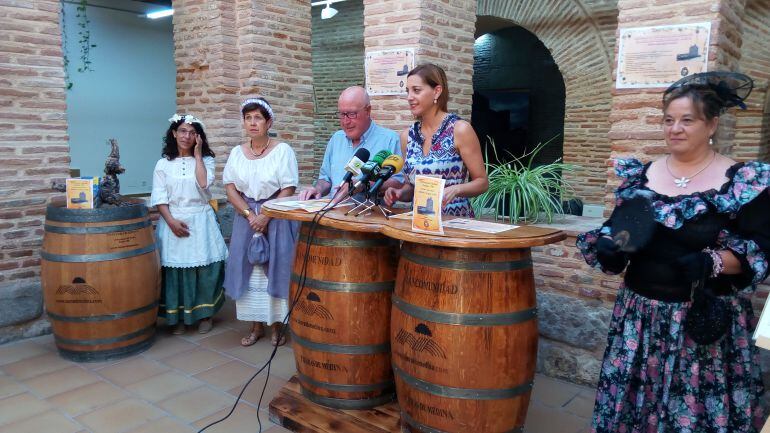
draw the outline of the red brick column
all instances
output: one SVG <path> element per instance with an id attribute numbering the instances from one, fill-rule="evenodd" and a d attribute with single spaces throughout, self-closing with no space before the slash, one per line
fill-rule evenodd
<path id="1" fill-rule="evenodd" d="M 50 191 L 53 179 L 62 179 L 68 176 L 70 163 L 67 131 L 64 71 L 59 22 L 60 1 L 40 0 L 33 2 L 0 2 L 3 35 L 0 39 L 0 269 L 0 297 L 4 302 L 9 301 L 4 292 L 15 287 L 31 285 L 39 298 L 39 252 L 42 240 L 45 209 L 54 197 L 63 198 L 61 193 Z M 34 316 L 20 318 L 28 320 L 40 314 L 39 306 Z M 0 317 L 0 327 L 5 325 Z"/>
<path id="2" fill-rule="evenodd" d="M 177 112 L 194 114 L 204 122 L 209 143 L 216 154 L 217 166 L 217 179 L 221 181 L 221 171 L 231 148 L 240 142 L 241 128 L 238 112 L 239 96 L 237 49 L 237 39 L 235 35 L 236 19 L 235 7 L 232 1 L 173 0 L 174 9 L 173 22 L 175 50 L 175 60 L 177 71 Z"/>
<path id="3" fill-rule="evenodd" d="M 238 44 L 237 59 L 239 67 L 238 80 L 241 98 L 256 95 L 264 96 L 274 109 L 276 117 L 272 130 L 278 134 L 278 138 L 290 144 L 297 154 L 301 182 L 309 183 L 316 178 L 318 167 L 313 163 L 314 113 L 311 50 L 311 6 L 308 0 L 293 0 L 258 2 L 247 0 L 237 0 L 237 30 Z"/>
<path id="4" fill-rule="evenodd" d="M 430 62 L 441 66 L 447 73 L 450 90 L 449 109 L 470 121 L 473 87 L 473 49 L 476 14 L 476 0 L 461 0 L 450 2 L 419 0 L 394 2 L 389 0 L 364 0 L 364 43 L 366 52 L 400 48 L 415 48 L 416 64 Z M 405 95 L 374 97 L 372 103 L 373 118 L 382 125 L 399 130 L 411 124 L 413 120 L 405 100 Z"/>
<path id="5" fill-rule="evenodd" d="M 206 125 L 211 144 L 217 154 L 218 180 L 230 150 L 244 140 L 239 103 L 248 96 L 265 96 L 274 108 L 276 119 L 273 130 L 296 150 L 300 166 L 301 180 L 307 182 L 312 178 L 313 105 L 310 38 L 310 3 L 302 0 L 288 0 L 280 3 L 224 0 L 216 1 L 174 0 L 174 33 L 177 70 L 177 97 L 178 111 L 187 111 L 199 115 Z"/>

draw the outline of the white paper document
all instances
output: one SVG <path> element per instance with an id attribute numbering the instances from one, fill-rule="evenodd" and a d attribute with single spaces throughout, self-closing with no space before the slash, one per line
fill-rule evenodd
<path id="1" fill-rule="evenodd" d="M 314 200 L 297 201 L 297 200 L 271 202 L 269 206 L 279 210 L 303 210 L 307 212 L 316 212 L 324 208 L 329 203 L 330 199 L 318 199 Z"/>
<path id="2" fill-rule="evenodd" d="M 473 219 L 458 218 L 443 222 L 443 226 L 447 228 L 451 228 L 465 230 L 494 234 L 503 232 L 520 227 L 515 225 L 503 224 L 477 220 Z"/>

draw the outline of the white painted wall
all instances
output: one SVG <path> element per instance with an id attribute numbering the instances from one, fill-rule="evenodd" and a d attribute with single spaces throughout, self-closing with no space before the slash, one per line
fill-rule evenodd
<path id="1" fill-rule="evenodd" d="M 120 146 L 121 161 L 127 172 L 120 176 L 121 192 L 125 194 L 150 192 L 152 182 L 152 171 L 162 148 L 162 138 L 176 107 L 176 75 L 171 17 L 149 20 L 135 13 L 91 6 L 87 7 L 91 40 L 97 47 L 91 49 L 92 71 L 81 73 L 76 70 L 81 65 L 76 4 L 64 3 L 66 42 L 69 61 L 68 72 L 73 85 L 67 92 L 67 115 L 71 152 L 71 167 L 80 169 L 82 176 L 103 176 L 104 162 L 109 152 L 108 138 L 116 138 Z M 116 9 L 136 10 L 147 7 L 132 1 L 114 0 L 100 3 Z"/>

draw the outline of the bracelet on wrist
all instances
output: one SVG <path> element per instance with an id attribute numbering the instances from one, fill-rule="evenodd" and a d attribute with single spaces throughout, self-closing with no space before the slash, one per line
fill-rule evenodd
<path id="1" fill-rule="evenodd" d="M 712 261 L 711 278 L 714 278 L 721 274 L 724 270 L 724 263 L 721 254 L 717 251 L 710 248 L 705 248 L 707 249 L 702 250 L 711 257 Z"/>

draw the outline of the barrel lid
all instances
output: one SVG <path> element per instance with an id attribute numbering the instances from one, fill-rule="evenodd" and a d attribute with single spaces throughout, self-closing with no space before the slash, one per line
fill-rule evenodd
<path id="1" fill-rule="evenodd" d="M 54 205 L 48 205 L 46 212 L 46 218 L 48 221 L 69 222 L 105 222 L 119 220 L 139 218 L 146 216 L 149 213 L 147 207 L 142 203 L 132 203 L 126 206 L 110 207 L 105 207 L 93 209 L 69 209 L 65 207 Z"/>

